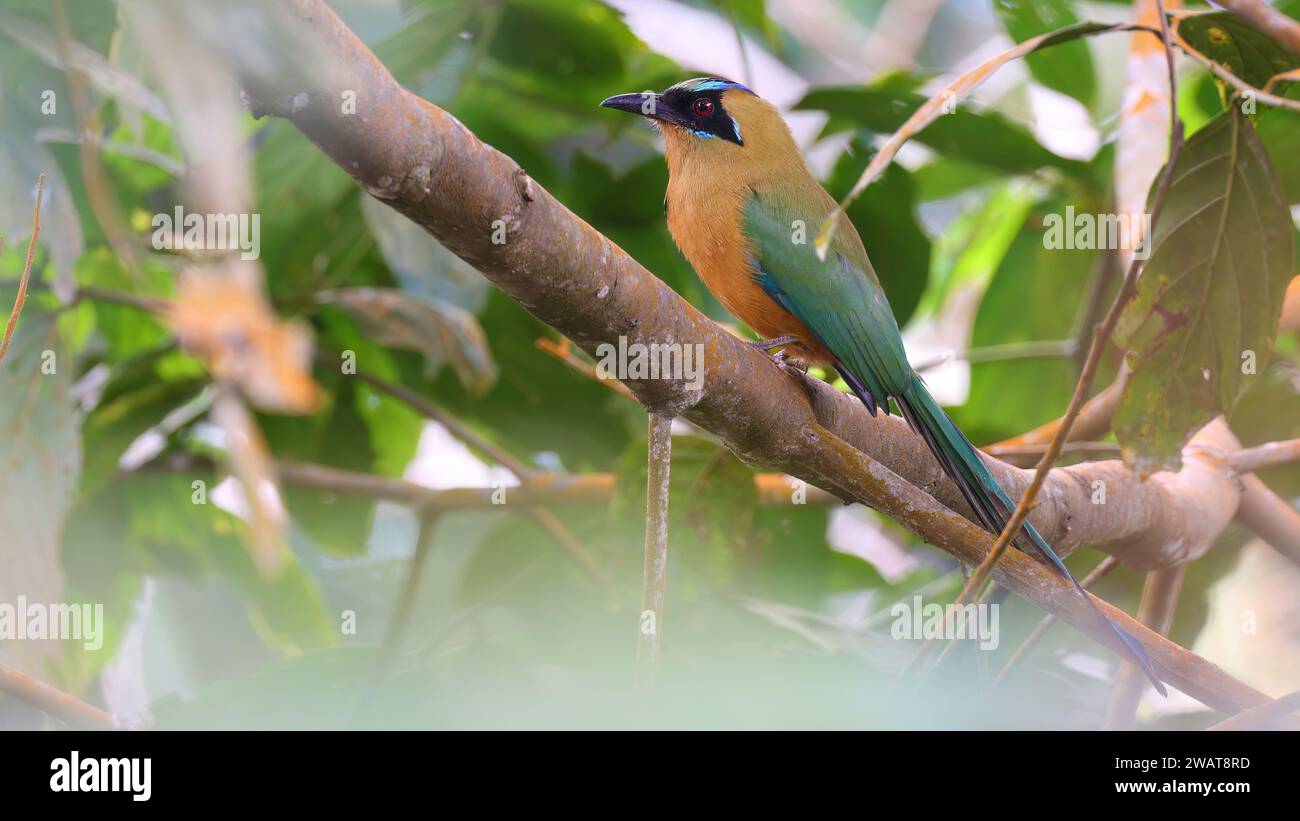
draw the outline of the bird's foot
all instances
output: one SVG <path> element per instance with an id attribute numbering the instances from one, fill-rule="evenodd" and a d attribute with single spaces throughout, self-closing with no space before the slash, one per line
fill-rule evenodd
<path id="1" fill-rule="evenodd" d="M 775 354 L 768 355 L 776 364 L 783 369 L 791 368 L 796 369 L 806 374 L 808 369 L 808 364 L 803 360 L 788 357 L 783 349 Z"/>
<path id="2" fill-rule="evenodd" d="M 785 335 L 768 339 L 755 341 L 751 341 L 744 343 L 765 352 L 798 342 L 798 338 L 792 335 Z"/>
<path id="3" fill-rule="evenodd" d="M 755 348 L 765 353 L 781 368 L 792 367 L 806 373 L 808 368 L 807 363 L 799 359 L 789 358 L 784 350 L 779 350 L 774 354 L 770 352 L 774 349 L 785 347 L 799 342 L 799 338 L 790 334 L 768 339 L 745 342 L 749 346 Z"/>

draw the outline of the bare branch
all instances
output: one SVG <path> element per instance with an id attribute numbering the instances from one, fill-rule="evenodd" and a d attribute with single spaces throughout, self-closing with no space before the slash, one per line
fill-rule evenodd
<path id="1" fill-rule="evenodd" d="M 1220 5 L 1252 26 L 1295 53 L 1300 54 L 1300 23 L 1260 0 L 1216 0 Z"/>
<path id="2" fill-rule="evenodd" d="M 1300 565 L 1300 512 L 1275 494 L 1264 482 L 1254 475 L 1245 475 L 1241 477 L 1243 488 L 1236 515 L 1237 520 L 1255 535 L 1294 562 Z"/>
<path id="3" fill-rule="evenodd" d="M 1275 729 L 1282 728 L 1281 723 L 1283 719 L 1300 709 L 1300 691 L 1296 691 L 1272 701 L 1241 712 L 1208 728 L 1209 731 L 1237 731 Z"/>
<path id="4" fill-rule="evenodd" d="M 3 338 L 0 342 L 0 361 L 2 361 L 9 347 L 26 300 L 27 291 L 36 245 L 40 232 L 40 212 L 46 174 L 42 172 L 39 176 L 35 205 L 33 211 L 33 225 L 22 274 L 20 279 L 15 302 L 5 328 Z M 0 251 L 3 247 L 3 239 L 0 237 Z"/>
<path id="5" fill-rule="evenodd" d="M 643 568 L 643 582 L 637 651 L 637 670 L 641 685 L 645 687 L 652 685 L 657 671 L 667 577 L 669 496 L 672 441 L 671 430 L 672 418 L 651 412 L 648 419 L 647 456 L 647 498 Z"/>
<path id="6" fill-rule="evenodd" d="M 1300 461 L 1300 438 L 1269 443 L 1235 452 L 1229 458 L 1229 465 L 1239 473 L 1250 473 L 1268 468 Z"/>
<path id="7" fill-rule="evenodd" d="M 1161 634 L 1167 634 L 1171 626 L 1186 570 L 1186 564 L 1147 573 L 1138 613 L 1139 620 Z M 1110 703 L 1102 722 L 1102 729 L 1115 730 L 1132 728 L 1140 699 L 1148 684 L 1142 672 L 1131 663 L 1124 662 L 1116 679 Z"/>
<path id="8" fill-rule="evenodd" d="M 1037 643 L 1047 631 L 1057 620 L 1054 614 L 1049 613 L 1036 626 L 1008 660 L 993 682 L 994 687 L 998 686 L 1006 677 L 1015 666 Z M 1119 566 L 1119 560 L 1112 556 L 1107 556 L 1096 568 L 1080 581 L 1080 585 L 1086 589 L 1090 589 L 1099 580 Z"/>
<path id="9" fill-rule="evenodd" d="M 1094 331 L 1090 350 L 1070 403 L 1059 428 L 1037 466 L 1033 480 L 1022 496 L 1013 514 L 1005 525 L 992 550 L 967 581 L 956 601 L 959 605 L 965 603 L 988 581 L 992 568 L 1019 533 L 1066 441 L 1072 426 L 1088 396 L 1103 353 L 1125 307 L 1136 295 L 1137 280 L 1145 261 L 1133 258 L 1112 306 L 1104 320 Z M 1176 111 L 1177 83 L 1170 35 L 1161 2 L 1157 0 L 1168 73 L 1170 112 L 1169 155 L 1152 203 L 1151 222 L 1156 225 L 1161 213 L 1183 145 L 1183 128 Z"/>
<path id="10" fill-rule="evenodd" d="M 872 420 L 857 402 L 820 382 L 781 370 L 770 359 L 721 329 L 610 242 L 568 211 L 507 157 L 483 144 L 449 114 L 402 89 L 329 8 L 317 0 L 285 0 L 295 16 L 293 43 L 280 50 L 285 64 L 246 65 L 245 88 L 253 113 L 286 116 L 372 194 L 417 222 L 534 314 L 593 355 L 597 345 L 625 336 L 629 343 L 674 340 L 702 344 L 708 366 L 701 390 L 668 379 L 627 383 L 640 402 L 656 413 L 682 416 L 716 435 L 743 459 L 791 474 L 844 498 L 869 504 L 962 561 L 979 564 L 991 546 L 991 536 L 952 510 L 967 510 L 954 487 L 941 477 L 923 442 L 896 419 Z M 1126 555 L 1131 545 L 1148 561 L 1171 559 L 1151 555 L 1148 540 L 1167 537 L 1161 529 L 1198 514 L 1207 527 L 1235 512 L 1236 494 L 1200 495 L 1222 487 L 1210 481 L 1210 472 L 1232 485 L 1221 456 L 1198 463 L 1189 452 L 1191 468 L 1142 485 L 1118 463 L 1091 463 L 1056 471 L 1031 521 L 1057 536 L 1074 532 L 1068 501 L 1095 508 L 1085 519 L 1109 552 Z M 1219 709 L 1242 709 L 1268 698 L 1104 604 L 1107 614 L 1143 644 L 1171 684 Z M 999 583 L 1043 606 L 1108 646 L 1115 646 L 1075 590 L 1031 557 L 1012 553 L 994 571 Z M 1165 510 L 1138 510 L 1124 494 L 1111 494 L 1108 505 L 1089 505 L 1087 478 L 1096 470 Z M 366 117 L 342 115 L 336 102 L 345 90 L 365 89 Z M 1023 490 L 1030 480 L 1017 468 L 990 460 L 990 469 L 1013 490 Z M 317 50 L 329 57 L 305 73 L 287 56 Z M 1230 435 L 1209 427 L 1207 435 L 1230 451 L 1237 449 Z M 499 219 L 508 229 L 504 244 L 491 242 L 492 224 Z M 946 508 L 921 487 L 949 502 Z"/>
<path id="11" fill-rule="evenodd" d="M 4 664 L 0 664 L 0 690 L 24 701 L 74 728 L 107 730 L 116 729 L 118 725 L 110 714 L 67 693 Z"/>

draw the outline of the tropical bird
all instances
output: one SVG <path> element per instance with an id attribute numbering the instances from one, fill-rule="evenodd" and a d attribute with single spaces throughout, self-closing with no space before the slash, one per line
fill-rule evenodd
<path id="1" fill-rule="evenodd" d="M 912 430 L 921 436 L 985 528 L 999 534 L 1015 508 L 972 444 L 942 410 L 909 363 L 895 317 L 854 226 L 843 220 L 823 260 L 808 238 L 839 205 L 808 170 L 789 129 L 777 108 L 739 83 L 714 77 L 686 80 L 660 93 L 642 92 L 605 98 L 602 106 L 643 116 L 662 133 L 669 176 L 665 206 L 671 236 L 703 281 L 722 304 L 764 338 L 756 346 L 808 362 L 833 366 L 874 418 L 879 410 L 889 416 L 891 398 Z M 1130 656 L 1163 695 L 1165 691 L 1143 647 L 1102 613 L 1036 529 L 1026 521 L 1023 534 L 1055 570 L 1074 585 L 1100 618 L 1120 637 Z"/>

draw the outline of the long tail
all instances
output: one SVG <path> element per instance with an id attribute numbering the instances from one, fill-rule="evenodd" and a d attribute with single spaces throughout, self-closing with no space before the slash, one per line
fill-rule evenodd
<path id="1" fill-rule="evenodd" d="M 914 374 L 907 390 L 896 398 L 903 415 L 913 430 L 923 437 L 949 477 L 953 480 L 986 529 L 999 534 L 1013 513 L 1015 505 L 995 480 L 971 443 L 934 400 L 918 375 Z M 1130 635 L 1107 618 L 1066 567 L 1060 558 L 1030 523 L 1025 521 L 1022 533 L 1054 568 L 1077 589 L 1096 614 L 1123 642 L 1132 661 L 1139 666 L 1161 694 L 1166 695 L 1165 687 L 1155 673 L 1145 648 Z"/>

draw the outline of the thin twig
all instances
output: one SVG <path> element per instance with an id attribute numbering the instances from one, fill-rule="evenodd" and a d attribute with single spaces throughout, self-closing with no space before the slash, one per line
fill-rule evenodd
<path id="1" fill-rule="evenodd" d="M 931 358 L 913 366 L 917 372 L 929 370 L 956 361 L 965 361 L 971 364 L 1033 358 L 1073 357 L 1079 346 L 1075 339 L 1064 340 L 1046 340 L 1008 343 L 969 349 L 962 352 L 948 352 Z"/>
<path id="2" fill-rule="evenodd" d="M 1026 519 L 1049 472 L 1059 456 L 1075 420 L 1089 393 L 1104 350 L 1124 308 L 1136 295 L 1136 284 L 1144 262 L 1135 258 L 1126 274 L 1120 289 L 1105 319 L 1094 331 L 1090 350 L 1069 406 L 1047 450 L 1037 465 L 1034 479 L 1024 493 L 1015 511 L 1003 530 L 989 555 L 976 571 L 957 599 L 958 604 L 968 601 L 971 594 L 987 581 L 993 566 L 1017 535 Z M 1156 222 L 1162 210 L 1182 148 L 1182 123 L 1172 102 L 1177 100 L 1176 76 L 1171 43 L 1162 3 L 1156 2 L 1161 8 L 1162 34 L 1164 38 L 1171 102 L 1170 155 L 1158 187 L 1152 210 L 1152 224 Z"/>
<path id="3" fill-rule="evenodd" d="M 668 523 L 671 454 L 671 417 L 651 412 L 648 418 L 647 467 L 647 501 L 642 595 L 637 656 L 638 681 L 644 688 L 652 685 L 657 671 L 667 577 Z"/>
<path id="4" fill-rule="evenodd" d="M 449 414 L 419 394 L 403 385 L 386 381 L 363 371 L 358 371 L 355 376 L 378 390 L 404 402 L 421 414 L 445 427 L 456 439 L 487 456 L 493 461 L 511 471 L 523 486 L 527 486 L 543 473 L 527 464 L 500 446 L 480 436 L 455 417 Z M 530 506 L 524 510 L 568 553 L 608 590 L 612 590 L 612 580 L 583 544 L 555 514 L 538 506 Z M 338 362 L 337 356 L 332 360 L 327 356 L 317 356 L 321 362 Z"/>
<path id="5" fill-rule="evenodd" d="M 378 656 L 362 701 L 363 709 L 375 691 L 387 678 L 410 619 L 422 575 L 422 571 L 431 547 L 434 532 L 440 515 L 438 511 L 426 509 L 420 512 L 412 559 L 382 642 L 378 652 Z"/>
<path id="6" fill-rule="evenodd" d="M 1105 319 L 1095 328 L 1089 352 L 1069 406 L 1047 450 L 1038 462 L 1034 477 L 986 558 L 976 569 L 955 601 L 957 607 L 966 603 L 989 581 L 993 568 L 1022 528 L 1050 471 L 1059 457 L 1073 424 L 1088 396 L 1105 348 L 1125 306 L 1137 295 L 1136 282 L 1145 262 L 1135 257 L 1126 273 L 1120 289 Z M 1182 150 L 1182 124 L 1177 114 L 1177 84 L 1172 45 L 1162 3 L 1157 0 L 1165 49 L 1170 95 L 1170 147 L 1169 158 L 1161 177 L 1152 206 L 1152 225 L 1158 221 Z M 926 650 L 928 643 L 922 645 L 921 656 Z"/>
<path id="7" fill-rule="evenodd" d="M 1235 518 L 1253 534 L 1296 564 L 1300 566 L 1300 511 L 1281 498 L 1254 474 L 1241 475 L 1242 491 Z"/>
<path id="8" fill-rule="evenodd" d="M 1228 456 L 1228 462 L 1231 468 L 1239 473 L 1250 473 L 1269 468 L 1300 461 L 1300 438 L 1268 443 L 1238 451 Z"/>
<path id="9" fill-rule="evenodd" d="M 33 705 L 47 714 L 74 728 L 107 730 L 119 728 L 116 722 L 109 713 L 78 698 L 4 664 L 0 664 L 0 690 Z"/>
<path id="10" fill-rule="evenodd" d="M 1187 566 L 1183 564 L 1146 573 L 1137 619 L 1158 633 L 1166 635 L 1171 627 Z M 1134 723 L 1139 702 L 1148 685 L 1145 675 L 1134 665 L 1125 661 L 1116 676 L 1110 702 L 1102 721 L 1102 729 L 1110 730 L 1131 729 Z"/>
<path id="11" fill-rule="evenodd" d="M 1177 46 L 1188 56 L 1202 65 L 1213 74 L 1245 95 L 1253 97 L 1257 102 L 1271 106 L 1300 112 L 1300 102 L 1274 94 L 1264 89 L 1257 88 L 1234 74 L 1225 67 L 1193 47 L 1179 34 L 1174 34 Z M 1274 82 L 1275 78 L 1270 81 L 1269 85 Z"/>
<path id="12" fill-rule="evenodd" d="M 621 381 L 610 379 L 601 378 L 594 365 L 574 355 L 566 337 L 558 343 L 542 336 L 536 340 L 535 344 L 538 349 L 556 358 L 574 370 L 596 381 L 631 401 L 637 401 L 634 395 Z"/>
<path id="13" fill-rule="evenodd" d="M 984 452 L 993 457 L 1015 464 L 1021 464 L 1026 457 L 1041 457 L 1047 450 L 1049 443 L 1012 445 L 1000 444 L 984 447 Z M 1062 449 L 1062 455 L 1071 454 L 1087 457 L 1113 457 L 1119 455 L 1120 449 L 1118 444 L 1108 442 L 1086 441 L 1066 442 Z"/>
<path id="14" fill-rule="evenodd" d="M 536 470 L 504 449 L 479 435 L 458 419 L 408 387 L 385 380 L 358 369 L 355 377 L 376 389 L 408 405 L 423 416 L 440 424 L 456 439 L 487 456 L 494 462 L 508 469 L 522 481 Z M 336 364 L 340 361 L 339 357 L 322 353 L 317 355 L 317 360 L 324 364 Z"/>
<path id="15" fill-rule="evenodd" d="M 13 308 L 6 324 L 3 339 L 0 343 L 0 361 L 2 361 L 9 347 L 16 329 L 17 323 L 25 304 L 28 285 L 37 241 L 40 231 L 40 212 L 46 175 L 42 172 L 39 176 L 36 200 L 33 211 L 33 225 L 26 256 L 25 262 Z M 3 239 L 0 237 L 0 250 L 3 250 Z"/>
<path id="16" fill-rule="evenodd" d="M 1057 620 L 1056 615 L 1049 613 L 1040 621 L 1029 635 L 1013 653 L 995 679 L 992 686 L 997 687 L 1006 677 L 1013 668 L 1037 643 L 1047 631 Z M 1086 589 L 1090 589 L 1098 581 L 1120 565 L 1119 560 L 1113 556 L 1107 556 L 1079 583 Z"/>

